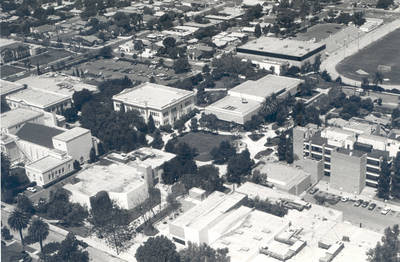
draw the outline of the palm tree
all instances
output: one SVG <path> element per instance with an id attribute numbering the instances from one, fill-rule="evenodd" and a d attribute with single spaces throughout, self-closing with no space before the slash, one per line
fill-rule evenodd
<path id="1" fill-rule="evenodd" d="M 23 229 L 27 228 L 27 227 L 29 223 L 29 216 L 17 209 L 15 209 L 11 214 L 9 218 L 8 219 L 8 223 L 11 229 L 19 231 L 21 240 L 22 246 L 24 246 L 24 241 L 22 231 Z"/>
<path id="2" fill-rule="evenodd" d="M 42 254 L 43 252 L 43 242 L 47 237 L 49 233 L 49 225 L 39 218 L 37 218 L 33 220 L 29 228 L 28 229 L 28 233 L 32 240 L 36 242 L 39 242 Z"/>

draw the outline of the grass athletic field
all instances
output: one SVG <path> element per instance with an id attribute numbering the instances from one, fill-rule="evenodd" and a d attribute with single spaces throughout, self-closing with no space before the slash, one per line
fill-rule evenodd
<path id="1" fill-rule="evenodd" d="M 371 83 L 378 68 L 383 68 L 383 73 L 385 80 L 387 77 L 388 81 L 384 81 L 384 84 L 400 84 L 400 29 L 397 29 L 380 40 L 370 45 L 351 56 L 345 59 L 337 65 L 336 69 L 338 72 L 346 77 L 356 80 L 361 81 L 363 77 L 368 77 Z M 360 69 L 369 75 L 357 73 Z"/>

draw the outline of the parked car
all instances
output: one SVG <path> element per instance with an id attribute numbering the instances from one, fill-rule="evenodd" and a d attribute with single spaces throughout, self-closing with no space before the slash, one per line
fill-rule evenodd
<path id="1" fill-rule="evenodd" d="M 317 193 L 319 189 L 314 187 L 315 188 L 311 188 L 309 191 L 310 194 L 312 195 L 316 193 L 316 191 Z"/>
<path id="2" fill-rule="evenodd" d="M 354 203 L 354 206 L 359 207 L 363 202 L 364 201 L 360 199 L 358 200 Z"/>
<path id="3" fill-rule="evenodd" d="M 369 202 L 368 201 L 364 201 L 361 206 L 364 208 L 368 206 L 369 204 Z"/>
<path id="4" fill-rule="evenodd" d="M 347 197 L 341 197 L 341 201 L 344 202 L 346 202 L 350 199 Z"/>
<path id="5" fill-rule="evenodd" d="M 33 193 L 37 192 L 37 189 L 33 187 L 30 187 L 26 188 L 26 190 L 32 192 Z"/>
<path id="6" fill-rule="evenodd" d="M 390 211 L 391 209 L 387 207 L 385 207 L 385 208 L 381 210 L 381 214 L 383 215 L 387 215 Z"/>
<path id="7" fill-rule="evenodd" d="M 368 208 L 368 210 L 372 210 L 375 209 L 376 205 L 375 203 L 371 203 Z"/>

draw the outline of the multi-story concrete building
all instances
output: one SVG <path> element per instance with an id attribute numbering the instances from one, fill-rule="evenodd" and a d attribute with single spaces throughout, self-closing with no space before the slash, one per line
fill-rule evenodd
<path id="1" fill-rule="evenodd" d="M 384 141 L 394 140 L 380 136 L 360 134 L 355 132 L 334 127 L 328 127 L 322 130 L 313 125 L 309 125 L 305 127 L 297 127 L 293 129 L 293 150 L 295 157 L 300 160 L 310 158 L 316 160 L 322 160 L 324 164 L 324 175 L 329 176 L 334 187 L 340 189 L 353 193 L 362 190 L 364 181 L 366 186 L 377 187 L 378 180 L 383 159 L 387 159 L 390 163 L 390 157 L 395 156 L 395 148 L 399 151 L 400 141 L 395 140 L 392 144 L 385 148 L 381 147 Z"/>
<path id="2" fill-rule="evenodd" d="M 114 110 L 119 112 L 122 108 L 126 111 L 133 110 L 137 110 L 143 117 L 147 121 L 151 114 L 156 126 L 165 125 L 173 125 L 175 121 L 179 119 L 184 115 L 194 109 L 195 101 L 195 94 L 194 92 L 151 83 L 145 83 L 130 89 L 127 89 L 118 94 L 113 97 Z"/>

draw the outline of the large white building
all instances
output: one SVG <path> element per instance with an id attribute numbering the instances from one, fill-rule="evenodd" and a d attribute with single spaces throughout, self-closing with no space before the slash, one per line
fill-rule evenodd
<path id="1" fill-rule="evenodd" d="M 90 198 L 101 191 L 107 191 L 111 199 L 116 201 L 119 206 L 126 209 L 130 209 L 135 207 L 140 204 L 148 198 L 148 190 L 149 186 L 147 178 L 148 173 L 134 167 L 124 164 L 105 160 L 106 162 L 93 165 L 79 172 L 76 176 L 76 178 L 79 182 L 72 184 L 67 184 L 63 187 L 71 192 L 71 200 L 87 206 L 90 208 Z"/>
<path id="2" fill-rule="evenodd" d="M 300 212 L 296 210 L 289 210 L 287 215 L 280 217 L 255 209 L 243 206 L 243 202 L 247 197 L 252 198 L 258 197 L 264 200 L 281 199 L 300 199 L 299 197 L 247 182 L 236 190 L 244 192 L 242 193 L 235 192 L 230 194 L 215 192 L 203 200 L 189 196 L 185 200 L 191 202 L 194 206 L 171 222 L 169 226 L 169 236 L 179 245 L 187 245 L 189 241 L 199 244 L 204 242 L 215 249 L 222 248 L 227 248 L 230 261 L 235 262 L 292 261 L 298 262 L 309 261 L 337 261 L 344 262 L 350 260 L 360 262 L 367 260 L 366 252 L 380 240 L 381 234 L 343 221 L 343 212 L 313 204 L 310 208 Z M 342 242 L 346 237 L 350 237 L 350 241 Z M 246 190 L 240 190 L 245 186 Z"/>
<path id="3" fill-rule="evenodd" d="M 143 84 L 123 91 L 113 97 L 114 111 L 120 111 L 123 107 L 125 111 L 136 110 L 140 112 L 140 113 L 146 121 L 151 115 L 153 118 L 156 126 L 171 124 L 172 126 L 176 120 L 177 120 L 194 109 L 195 101 L 195 94 L 194 92 L 151 83 L 145 83 Z"/>
<path id="4" fill-rule="evenodd" d="M 252 116 L 257 114 L 266 98 L 274 94 L 279 98 L 283 98 L 289 95 L 296 95 L 298 87 L 304 80 L 274 75 L 270 74 L 256 81 L 249 80 L 229 90 L 227 96 L 206 107 L 205 112 L 207 114 L 214 114 L 221 120 L 243 124 L 251 119 Z"/>

